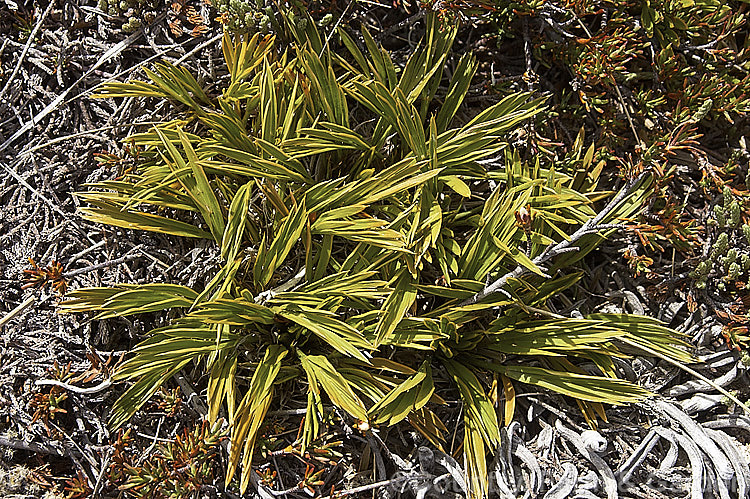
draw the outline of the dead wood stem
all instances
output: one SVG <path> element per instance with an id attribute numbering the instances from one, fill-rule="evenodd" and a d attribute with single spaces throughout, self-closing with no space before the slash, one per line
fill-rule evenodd
<path id="1" fill-rule="evenodd" d="M 538 266 L 558 255 L 567 252 L 579 250 L 573 244 L 586 235 L 613 228 L 618 226 L 610 224 L 601 224 L 600 222 L 616 208 L 619 204 L 645 176 L 648 172 L 643 172 L 634 179 L 628 182 L 608 204 L 594 217 L 585 222 L 581 227 L 572 234 L 568 240 L 564 240 L 557 244 L 548 246 L 546 250 L 531 261 Z M 510 279 L 517 279 L 531 272 L 528 268 L 518 265 L 515 269 L 486 286 L 483 290 L 477 293 L 460 304 L 461 307 L 474 304 L 490 295 L 501 291 Z"/>
<path id="2" fill-rule="evenodd" d="M 54 1 L 50 1 L 46 9 L 36 24 L 33 30 L 29 36 L 22 52 L 18 60 L 14 69 L 6 83 L 0 92 L 0 102 L 2 102 L 4 97 L 18 73 L 25 57 L 38 32 L 55 3 Z"/>

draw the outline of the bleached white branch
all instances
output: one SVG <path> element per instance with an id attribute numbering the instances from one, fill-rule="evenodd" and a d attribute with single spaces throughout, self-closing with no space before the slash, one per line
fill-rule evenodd
<path id="1" fill-rule="evenodd" d="M 112 386 L 111 380 L 107 379 L 92 387 L 84 388 L 79 387 L 55 380 L 38 380 L 34 383 L 38 386 L 56 386 L 77 394 L 94 394 L 105 390 Z"/>
<path id="2" fill-rule="evenodd" d="M 538 266 L 563 253 L 580 250 L 572 245 L 584 236 L 613 228 L 621 228 L 620 224 L 601 223 L 633 190 L 648 173 L 644 171 L 634 179 L 628 182 L 608 204 L 595 216 L 587 221 L 567 239 L 556 244 L 550 245 L 540 254 L 531 261 Z M 518 264 L 516 268 L 486 286 L 479 292 L 461 303 L 460 306 L 465 306 L 477 303 L 488 296 L 501 291 L 510 279 L 517 279 L 531 272 L 528 268 Z"/>
<path id="3" fill-rule="evenodd" d="M 264 291 L 260 293 L 254 298 L 254 302 L 260 304 L 264 304 L 271 300 L 275 295 L 289 290 L 296 286 L 305 277 L 306 267 L 303 266 L 298 272 L 298 273 L 289 280 L 283 283 L 275 288 Z"/>

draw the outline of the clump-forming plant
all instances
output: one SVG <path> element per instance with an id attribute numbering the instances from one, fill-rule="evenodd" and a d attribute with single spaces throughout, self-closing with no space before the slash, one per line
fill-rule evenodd
<path id="1" fill-rule="evenodd" d="M 296 33 L 297 43 L 283 51 L 270 36 L 222 41 L 230 80 L 219 96 L 209 95 L 187 70 L 163 62 L 147 73 L 151 81 L 108 85 L 101 96 L 167 98 L 181 105 L 186 117 L 127 138 L 140 149 L 138 170 L 119 180 L 98 183 L 80 195 L 87 218 L 120 227 L 212 240 L 220 249 L 224 265 L 203 289 L 163 283 L 129 284 L 74 290 L 62 307 L 66 312 L 98 311 L 101 318 L 175 309 L 167 326 L 150 331 L 114 377 L 135 382 L 114 405 L 111 425 L 121 427 L 172 375 L 191 363 L 206 367 L 210 421 L 214 422 L 224 404 L 231 424 L 228 484 L 242 463 L 241 490 L 248 488 L 255 440 L 277 393 L 301 387 L 308 393 L 302 447 L 316 439 L 327 402 L 349 414 L 362 429 L 407 421 L 439 448 L 446 428 L 432 409 L 444 401 L 435 390 L 435 378 L 452 383 L 463 402 L 465 467 L 471 496 L 487 494 L 486 453 L 498 450 L 502 420 L 495 404 L 504 395 L 506 424 L 513 417 L 514 382 L 529 383 L 575 398 L 590 422 L 604 416 L 603 404 L 625 404 L 645 397 L 648 391 L 618 378 L 612 357 L 623 356 L 618 341 L 682 361 L 688 360 L 675 334 L 647 317 L 601 314 L 572 319 L 549 313 L 546 300 L 577 282 L 582 274 L 563 270 L 597 245 L 619 218 L 634 214 L 649 191 L 650 179 L 642 175 L 632 180 L 597 214 L 591 204 L 607 195 L 597 190 L 598 174 L 584 160 L 563 171 L 523 163 L 505 140 L 523 121 L 544 110 L 542 102 L 522 93 L 508 96 L 464 123 L 456 117 L 477 66 L 472 54 L 463 54 L 447 79 L 444 70 L 457 27 L 428 14 L 424 41 L 402 68 L 364 31 L 365 53 L 344 31 L 339 33 L 346 57 L 330 52 L 311 23 Z M 581 363 L 594 364 L 598 373 L 585 372 Z"/>

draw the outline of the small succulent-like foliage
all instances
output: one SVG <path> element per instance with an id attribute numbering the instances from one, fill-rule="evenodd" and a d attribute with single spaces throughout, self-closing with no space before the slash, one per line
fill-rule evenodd
<path id="1" fill-rule="evenodd" d="M 33 259 L 29 258 L 31 268 L 23 271 L 27 275 L 23 289 L 32 287 L 37 288 L 43 288 L 49 285 L 54 291 L 60 295 L 64 295 L 67 289 L 67 282 L 64 276 L 63 267 L 60 262 L 54 261 L 47 267 L 39 267 Z"/>
<path id="2" fill-rule="evenodd" d="M 485 455 L 500 446 L 500 419 L 487 388 L 504 387 L 506 424 L 513 417 L 514 383 L 529 383 L 575 398 L 591 423 L 604 415 L 603 404 L 622 404 L 644 398 L 646 390 L 618 378 L 612 357 L 625 355 L 617 346 L 618 339 L 684 361 L 676 334 L 646 317 L 605 314 L 569 319 L 547 311 L 547 300 L 575 284 L 582 274 L 565 269 L 603 240 L 598 228 L 635 214 L 650 191 L 651 179 L 641 176 L 599 217 L 591 204 L 609 194 L 597 190 L 599 171 L 586 156 L 553 168 L 526 162 L 507 142 L 510 133 L 545 107 L 526 93 L 511 94 L 465 121 L 457 117 L 477 66 L 471 53 L 461 56 L 449 78 L 443 72 L 458 27 L 428 13 L 424 41 L 402 68 L 364 31 L 364 51 L 342 30 L 339 38 L 346 55 L 332 53 L 310 23 L 290 25 L 298 42 L 284 51 L 269 37 L 224 38 L 222 47 L 230 76 L 220 95 L 209 94 L 187 70 L 163 62 L 147 72 L 150 81 L 109 84 L 101 96 L 169 98 L 186 112 L 184 117 L 127 138 L 138 151 L 138 168 L 119 179 L 98 183 L 79 195 L 87 218 L 120 227 L 214 241 L 224 265 L 201 290 L 164 282 L 74 290 L 62 307 L 65 312 L 98 311 L 101 318 L 177 309 L 168 325 L 152 330 L 115 374 L 115 379 L 135 381 L 113 407 L 112 426 L 120 427 L 173 375 L 189 364 L 202 365 L 208 375 L 209 421 L 214 422 L 224 406 L 232 428 L 227 484 L 242 464 L 241 491 L 249 487 L 252 460 L 264 418 L 279 392 L 304 386 L 307 402 L 300 453 L 320 436 L 325 404 L 332 403 L 364 428 L 407 421 L 439 448 L 446 428 L 431 408 L 443 402 L 434 380 L 449 379 L 463 400 L 465 465 L 472 497 L 484 496 L 487 489 Z M 555 260 L 544 256 L 583 226 L 575 245 Z M 596 365 L 597 373 L 586 372 L 579 363 Z M 492 282 L 504 284 L 490 293 Z"/>
<path id="3" fill-rule="evenodd" d="M 708 251 L 707 258 L 699 263 L 696 269 L 689 275 L 696 280 L 696 287 L 700 289 L 706 289 L 709 278 L 715 279 L 716 286 L 719 291 L 726 291 L 728 286 L 737 285 L 741 281 L 740 287 L 744 287 L 750 268 L 750 254 L 746 251 L 747 245 L 750 241 L 750 225 L 742 222 L 742 200 L 733 194 L 731 187 L 727 185 L 724 190 L 722 203 L 714 206 L 712 222 L 715 232 L 713 243 Z"/>
<path id="4" fill-rule="evenodd" d="M 120 26 L 123 32 L 132 33 L 145 26 L 150 26 L 165 14 L 167 23 L 171 32 L 175 37 L 187 34 L 197 37 L 208 31 L 208 19 L 201 14 L 201 2 L 183 0 L 171 2 L 164 2 L 156 0 L 98 0 L 97 7 L 112 21 L 124 20 Z"/>
<path id="5" fill-rule="evenodd" d="M 157 2 L 150 2 L 146 0 L 99 0 L 97 4 L 98 8 L 109 16 L 123 18 L 127 20 L 120 26 L 124 32 L 131 33 L 135 31 L 143 25 L 143 23 L 150 24 L 156 19 L 158 12 Z"/>
<path id="6" fill-rule="evenodd" d="M 114 445 L 112 458 L 107 473 L 110 483 L 139 499 L 159 499 L 193 497 L 204 485 L 212 483 L 215 479 L 218 467 L 213 458 L 220 448 L 220 443 L 225 437 L 221 428 L 221 420 L 212 425 L 205 421 L 190 429 L 186 429 L 172 441 L 159 445 L 155 453 L 144 459 L 133 447 L 133 439 L 129 430 L 120 432 Z"/>
<path id="7" fill-rule="evenodd" d="M 271 21 L 275 16 L 275 12 L 271 6 L 255 0 L 212 0 L 212 4 L 218 11 L 223 24 L 232 32 L 237 33 L 251 33 L 269 31 L 271 27 Z"/>

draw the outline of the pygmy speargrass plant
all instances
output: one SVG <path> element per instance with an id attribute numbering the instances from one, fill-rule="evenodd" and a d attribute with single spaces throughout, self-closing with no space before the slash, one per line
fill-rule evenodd
<path id="1" fill-rule="evenodd" d="M 149 332 L 114 377 L 134 382 L 113 407 L 111 425 L 119 428 L 171 377 L 188 365 L 202 365 L 208 375 L 208 419 L 213 422 L 224 405 L 231 425 L 228 484 L 242 463 L 241 490 L 248 488 L 256 439 L 277 393 L 302 389 L 307 401 L 302 438 L 304 447 L 318 436 L 326 404 L 335 405 L 365 431 L 406 420 L 440 449 L 446 428 L 432 409 L 447 394 L 435 392 L 435 377 L 453 384 L 463 403 L 465 468 L 470 496 L 483 497 L 487 490 L 486 453 L 499 449 L 501 420 L 492 401 L 505 396 L 505 423 L 513 417 L 514 383 L 533 384 L 575 398 L 590 421 L 604 415 L 603 404 L 624 404 L 648 396 L 647 390 L 619 378 L 612 357 L 625 355 L 617 346 L 621 342 L 685 362 L 676 333 L 645 317 L 605 314 L 570 319 L 548 311 L 547 300 L 579 281 L 581 273 L 563 270 L 597 245 L 620 217 L 634 214 L 649 191 L 650 179 L 643 175 L 628 183 L 600 213 L 591 204 L 596 198 L 597 172 L 526 166 L 506 141 L 511 131 L 544 110 L 543 102 L 525 93 L 512 94 L 464 121 L 457 118 L 478 63 L 469 52 L 458 59 L 449 79 L 443 76 L 457 28 L 428 13 L 424 41 L 402 68 L 364 31 L 365 52 L 343 31 L 338 31 L 346 56 L 330 52 L 311 23 L 296 24 L 296 44 L 282 51 L 271 36 L 225 37 L 222 46 L 230 77 L 220 94 L 208 94 L 187 70 L 164 62 L 145 72 L 151 81 L 109 84 L 101 97 L 167 98 L 179 105 L 186 116 L 127 138 L 140 149 L 138 170 L 122 179 L 102 182 L 79 194 L 86 218 L 119 227 L 212 240 L 220 250 L 224 266 L 198 290 L 175 283 L 126 284 L 75 290 L 61 306 L 65 312 L 99 311 L 98 319 L 174 309 L 168 325 Z M 594 364 L 598 373 L 584 371 L 580 363 Z"/>

